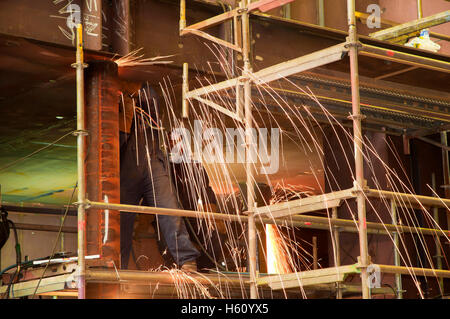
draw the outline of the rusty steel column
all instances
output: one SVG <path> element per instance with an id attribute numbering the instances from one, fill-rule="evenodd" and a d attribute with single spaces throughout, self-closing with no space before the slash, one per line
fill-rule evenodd
<path id="1" fill-rule="evenodd" d="M 130 51 L 130 0 L 112 0 L 113 11 L 114 31 L 112 34 L 111 44 L 113 52 L 122 55 L 127 55 Z"/>
<path id="2" fill-rule="evenodd" d="M 89 137 L 87 141 L 87 159 L 85 163 L 86 169 L 86 184 L 87 200 L 114 203 L 120 203 L 120 170 L 118 96 L 118 67 L 113 61 L 92 61 L 85 72 L 86 122 L 86 128 L 89 133 Z M 99 254 L 101 259 L 100 264 L 120 268 L 120 215 L 118 211 L 114 211 L 94 209 L 88 209 L 87 214 L 87 221 L 86 225 L 87 235 L 87 255 Z M 86 298 L 114 298 L 119 291 L 105 285 L 91 285 L 87 284 Z"/>

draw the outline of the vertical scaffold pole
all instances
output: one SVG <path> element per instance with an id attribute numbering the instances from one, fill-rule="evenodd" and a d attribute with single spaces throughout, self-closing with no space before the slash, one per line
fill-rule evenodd
<path id="1" fill-rule="evenodd" d="M 182 80 L 183 78 L 182 91 L 182 118 L 187 119 L 189 116 L 189 102 L 186 96 L 189 90 L 189 83 L 188 74 L 189 72 L 188 63 L 184 63 L 183 66 L 183 75 Z"/>
<path id="2" fill-rule="evenodd" d="M 439 236 L 434 236 L 436 251 L 436 255 L 434 256 L 436 259 L 436 263 L 437 269 L 442 270 L 443 268 L 442 257 L 443 257 L 441 252 L 442 252 L 441 240 Z M 440 221 L 439 220 L 439 210 L 436 206 L 432 208 L 433 214 L 433 218 L 436 224 L 439 225 Z M 436 177 L 434 173 L 432 173 L 432 188 L 434 191 L 433 196 L 436 197 L 437 189 L 436 181 Z M 444 277 L 443 279 L 442 277 L 438 279 L 439 285 L 439 289 L 442 296 L 444 293 Z"/>
<path id="3" fill-rule="evenodd" d="M 335 262 L 335 266 L 338 267 L 341 265 L 340 250 L 340 232 L 338 227 L 334 225 L 332 229 L 333 233 L 334 243 L 335 243 L 334 250 Z M 338 282 L 336 282 L 336 299 L 342 299 L 342 296 L 343 297 L 341 284 Z M 338 208 L 333 206 L 332 211 L 332 219 L 337 219 L 338 217 Z"/>
<path id="4" fill-rule="evenodd" d="M 396 266 L 400 266 L 399 239 L 399 231 L 397 230 L 393 233 L 394 241 L 394 265 Z M 403 299 L 402 277 L 400 273 L 396 273 L 395 276 L 397 299 Z M 394 200 L 391 200 L 391 210 L 392 224 L 394 225 L 398 225 L 398 221 L 397 210 L 396 204 Z"/>
<path id="5" fill-rule="evenodd" d="M 449 155 L 449 151 L 442 149 L 442 160 L 443 172 L 443 176 L 445 191 L 445 198 L 450 199 L 450 168 Z M 440 133 L 441 139 L 441 143 L 446 146 L 448 146 L 447 131 L 444 131 Z M 450 225 L 450 214 L 447 214 L 447 225 Z"/>
<path id="6" fill-rule="evenodd" d="M 242 22 L 243 44 L 242 48 L 244 65 L 244 77 L 246 77 L 244 85 L 244 99 L 245 121 L 246 147 L 246 178 L 247 192 L 248 226 L 249 261 L 250 287 L 250 299 L 257 299 L 258 297 L 256 282 L 257 268 L 256 270 L 257 259 L 257 243 L 256 228 L 254 216 L 255 197 L 254 190 L 254 169 L 253 150 L 254 144 L 252 131 L 253 123 L 251 93 L 251 84 L 249 75 L 252 71 L 252 68 L 250 60 L 250 37 L 249 16 L 247 8 L 250 1 L 245 0 L 242 8 Z"/>
<path id="7" fill-rule="evenodd" d="M 78 284 L 78 299 L 85 299 L 86 293 L 85 273 L 86 271 L 85 257 L 86 241 L 86 218 L 85 211 L 86 195 L 85 172 L 84 160 L 85 158 L 85 137 L 87 133 L 85 130 L 85 110 L 84 106 L 85 102 L 84 95 L 84 71 L 85 65 L 83 59 L 83 44 L 82 35 L 83 29 L 81 24 L 77 24 L 77 31 L 76 63 L 71 66 L 76 67 L 77 112 L 77 173 L 78 195 L 78 211 L 77 215 L 78 233 Z"/>
<path id="8" fill-rule="evenodd" d="M 180 0 L 180 16 L 179 25 L 179 29 L 180 33 L 185 27 L 186 29 L 186 5 L 185 0 Z"/>
<path id="9" fill-rule="evenodd" d="M 354 147 L 355 165 L 355 183 L 357 194 L 357 203 L 359 230 L 360 256 L 362 287 L 362 293 L 363 299 L 370 299 L 370 293 L 368 283 L 367 267 L 369 262 L 366 219 L 366 209 L 365 196 L 363 192 L 365 185 L 363 166 L 363 146 L 362 127 L 361 123 L 363 118 L 360 111 L 359 77 L 358 64 L 358 42 L 356 30 L 355 5 L 355 0 L 347 0 L 349 35 L 348 39 L 351 80 L 352 104 L 352 113 L 351 118 L 353 122 Z"/>

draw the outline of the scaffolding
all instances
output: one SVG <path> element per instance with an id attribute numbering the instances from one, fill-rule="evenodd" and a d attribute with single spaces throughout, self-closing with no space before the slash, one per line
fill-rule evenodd
<path id="1" fill-rule="evenodd" d="M 186 26 L 186 0 L 180 0 L 180 36 L 191 34 L 200 36 L 241 53 L 243 57 L 244 67 L 241 76 L 190 91 L 188 83 L 188 64 L 183 64 L 182 116 L 189 117 L 189 100 L 197 100 L 244 124 L 246 129 L 245 147 L 248 155 L 254 142 L 250 133 L 252 126 L 251 84 L 263 84 L 314 68 L 338 61 L 348 54 L 350 61 L 352 112 L 354 151 L 356 179 L 352 188 L 330 193 L 263 207 L 255 207 L 254 170 L 252 163 L 247 162 L 247 215 L 235 215 L 171 209 L 90 201 L 86 195 L 85 169 L 84 165 L 86 138 L 84 99 L 84 69 L 87 65 L 83 61 L 82 25 L 77 26 L 77 51 L 75 64 L 77 79 L 77 132 L 78 196 L 77 202 L 78 234 L 78 256 L 76 270 L 58 279 L 54 278 L 45 279 L 45 285 L 37 293 L 43 293 L 66 287 L 68 282 L 71 289 L 76 289 L 78 298 L 86 299 L 86 282 L 114 282 L 148 280 L 171 281 L 166 274 L 133 271 L 86 269 L 86 209 L 97 209 L 130 212 L 145 214 L 180 216 L 244 222 L 248 223 L 249 257 L 249 281 L 245 276 L 226 280 L 222 277 L 205 280 L 240 286 L 243 280 L 250 285 L 250 298 L 258 299 L 258 287 L 267 286 L 274 290 L 336 283 L 336 298 L 342 298 L 345 276 L 360 273 L 362 298 L 367 299 L 371 297 L 371 290 L 369 286 L 368 269 L 375 268 L 384 273 L 395 274 L 397 298 L 402 298 L 401 276 L 410 274 L 446 278 L 450 278 L 450 270 L 419 268 L 400 266 L 398 243 L 398 234 L 404 232 L 448 237 L 449 231 L 429 228 L 410 227 L 397 224 L 396 211 L 398 207 L 423 206 L 446 209 L 449 213 L 450 199 L 445 199 L 366 188 L 363 171 L 362 134 L 362 121 L 365 117 L 360 113 L 358 54 L 442 72 L 450 73 L 450 63 L 361 43 L 356 32 L 355 0 L 347 0 L 348 36 L 346 42 L 254 72 L 250 60 L 250 28 L 249 16 L 252 11 L 284 4 L 291 1 L 262 0 L 255 2 L 247 0 L 241 1 L 239 7 L 191 26 Z M 336 243 L 334 250 L 338 261 L 333 267 L 282 275 L 259 277 L 257 266 L 257 247 L 256 224 L 286 224 L 287 220 L 289 225 L 314 229 L 331 230 Z M 372 264 L 368 252 L 367 233 L 394 235 L 395 265 L 384 265 Z M 339 265 L 339 232 L 350 232 L 359 234 L 360 255 L 355 265 Z M 370 198 L 379 198 L 390 201 L 392 224 L 366 222 L 366 201 Z M 242 40 L 236 35 L 234 44 L 212 36 L 201 30 L 232 19 L 236 32 L 240 24 L 242 32 Z M 232 111 L 203 97 L 207 94 L 231 88 L 236 89 L 236 110 Z M 357 200 L 358 225 L 352 220 L 338 219 L 337 208 L 346 200 Z M 332 218 L 298 215 L 302 213 L 324 210 L 332 209 Z M 37 284 L 33 282 L 33 288 L 23 285 L 23 295 L 30 293 Z M 197 276 L 198 281 L 205 277 Z"/>
<path id="2" fill-rule="evenodd" d="M 450 208 L 450 200 L 444 199 L 368 189 L 365 185 L 363 170 L 361 115 L 359 100 L 358 54 L 402 63 L 443 72 L 450 72 L 450 63 L 363 44 L 358 41 L 356 32 L 355 1 L 348 0 L 348 14 L 349 36 L 346 42 L 252 73 L 252 67 L 250 63 L 250 44 L 249 15 L 252 10 L 258 10 L 260 6 L 274 1 L 241 2 L 240 7 L 212 18 L 187 27 L 185 15 L 185 1 L 181 0 L 180 13 L 180 35 L 195 34 L 242 53 L 244 62 L 242 76 L 190 91 L 188 84 L 188 64 L 183 65 L 183 116 L 187 117 L 189 113 L 189 99 L 194 99 L 204 103 L 230 117 L 244 123 L 247 133 L 252 126 L 251 82 L 262 84 L 313 68 L 340 60 L 348 52 L 350 59 L 350 66 L 353 113 L 350 118 L 353 122 L 356 179 L 353 188 L 344 191 L 315 196 L 300 200 L 266 207 L 254 208 L 254 171 L 251 163 L 247 164 L 247 197 L 248 209 L 247 216 L 208 213 L 208 218 L 248 222 L 249 250 L 250 298 L 258 298 L 258 285 L 268 285 L 273 289 L 332 283 L 337 283 L 337 297 L 341 298 L 342 292 L 339 288 L 347 274 L 361 273 L 362 298 L 370 298 L 367 267 L 376 267 L 383 272 L 395 274 L 396 278 L 398 298 L 402 298 L 401 275 L 415 273 L 420 275 L 450 278 L 450 271 L 399 266 L 399 251 L 395 249 L 395 266 L 370 264 L 367 240 L 368 231 L 380 234 L 392 233 L 398 241 L 398 233 L 402 231 L 417 233 L 446 235 L 438 230 L 402 226 L 396 225 L 395 210 L 397 206 L 417 204 L 438 207 Z M 258 278 L 256 259 L 257 252 L 256 221 L 257 215 L 262 223 L 284 223 L 283 217 L 290 216 L 293 226 L 304 227 L 307 220 L 311 228 L 328 229 L 329 224 L 333 225 L 335 237 L 339 245 L 339 231 L 358 232 L 360 247 L 360 255 L 358 263 L 354 265 L 341 266 L 338 262 L 334 267 L 291 274 Z M 200 218 L 206 214 L 199 212 L 97 202 L 90 201 L 85 197 L 84 174 L 83 164 L 85 131 L 84 126 L 83 68 L 81 35 L 79 36 L 77 50 L 78 125 L 78 255 L 77 280 L 78 298 L 85 298 L 86 280 L 116 279 L 115 275 L 100 273 L 90 270 L 86 272 L 85 253 L 85 209 L 92 208 L 113 210 L 147 214 L 162 214 Z M 366 222 L 365 201 L 369 197 L 386 198 L 391 201 L 393 225 Z M 236 36 L 236 43 L 230 43 L 201 31 L 202 29 L 216 25 L 231 18 L 236 25 L 240 20 L 242 27 L 242 44 Z M 201 96 L 206 94 L 234 87 L 240 93 L 243 86 L 243 101 L 237 96 L 235 113 Z M 337 218 L 336 208 L 346 199 L 355 199 L 358 204 L 358 227 L 350 220 L 341 220 Z M 319 210 L 332 207 L 334 216 L 330 219 L 321 217 L 292 215 Z M 253 142 L 251 134 L 246 134 L 246 150 L 248 153 Z M 129 279 L 136 279 L 137 274 Z"/>
<path id="3" fill-rule="evenodd" d="M 353 131 L 355 170 L 354 188 L 258 208 L 254 206 L 254 170 L 248 160 L 246 168 L 247 180 L 247 188 L 249 259 L 251 298 L 258 298 L 257 285 L 268 285 L 273 289 L 282 289 L 334 282 L 339 286 L 348 274 L 361 273 L 362 298 L 370 299 L 368 268 L 371 267 L 383 272 L 396 274 L 397 297 L 402 299 L 401 275 L 415 273 L 425 276 L 450 277 L 450 271 L 420 268 L 401 267 L 398 248 L 399 232 L 402 227 L 397 224 L 396 206 L 409 206 L 416 203 L 433 207 L 443 207 L 449 210 L 450 200 L 385 191 L 367 188 L 363 173 L 362 130 L 362 121 L 364 117 L 360 111 L 358 55 L 393 61 L 422 68 L 443 72 L 450 72 L 450 63 L 364 44 L 358 41 L 356 29 L 355 0 L 347 0 L 348 36 L 346 42 L 253 72 L 250 60 L 250 46 L 249 15 L 251 11 L 262 8 L 268 2 L 273 6 L 285 4 L 283 1 L 241 1 L 239 7 L 225 13 L 186 27 L 185 0 L 180 0 L 180 35 L 194 34 L 241 53 L 243 57 L 244 66 L 242 76 L 189 91 L 188 80 L 188 64 L 183 65 L 183 117 L 188 117 L 189 100 L 196 100 L 211 107 L 236 120 L 245 124 L 246 136 L 245 144 L 247 155 L 250 156 L 253 142 L 249 133 L 252 127 L 251 83 L 258 85 L 284 78 L 294 74 L 341 60 L 348 53 L 350 61 L 351 90 L 352 98 L 352 115 L 348 117 L 353 121 Z M 359 235 L 360 253 L 357 265 L 341 266 L 338 257 L 336 267 L 297 273 L 257 278 L 256 262 L 257 248 L 255 217 L 280 219 L 303 213 L 327 209 L 332 209 L 334 216 L 330 219 L 324 218 L 323 229 L 328 229 L 327 224 L 337 225 L 337 208 L 346 199 L 355 199 L 357 203 L 358 223 L 357 231 Z M 394 254 L 395 266 L 370 264 L 367 239 L 368 229 L 380 227 L 394 235 Z M 397 38 L 423 28 L 443 23 L 448 21 L 449 11 L 442 13 L 390 28 L 374 34 L 374 38 L 383 39 Z M 366 219 L 366 201 L 369 197 L 388 199 L 391 204 L 392 225 L 374 223 L 370 226 Z M 212 36 L 201 30 L 231 19 L 233 20 L 235 33 L 242 29 L 242 44 L 238 36 L 234 44 Z M 230 88 L 236 88 L 236 108 L 234 112 L 201 96 Z M 333 231 L 336 244 L 334 253 L 339 255 L 339 231 L 334 227 Z M 240 95 L 243 85 L 243 108 Z M 308 220 L 321 217 L 306 216 Z M 436 230 L 425 230 L 437 234 Z M 342 297 L 338 289 L 337 298 Z M 346 225 L 350 227 L 352 220 Z"/>
<path id="4" fill-rule="evenodd" d="M 337 283 L 337 298 L 342 298 L 342 282 L 348 274 L 361 273 L 362 298 L 370 298 L 370 289 L 368 283 L 368 267 L 376 267 L 382 272 L 396 274 L 397 297 L 402 297 L 401 275 L 414 273 L 420 275 L 450 278 L 450 271 L 446 270 L 404 267 L 400 266 L 398 249 L 395 245 L 395 265 L 372 265 L 368 254 L 367 233 L 393 234 L 397 244 L 399 232 L 406 232 L 446 236 L 443 231 L 397 225 L 395 214 L 397 206 L 410 206 L 416 204 L 449 209 L 450 200 L 370 189 L 366 188 L 363 172 L 362 135 L 359 95 L 358 54 L 402 63 L 443 72 L 450 72 L 450 63 L 363 44 L 358 41 L 356 31 L 355 0 L 347 0 L 349 35 L 346 42 L 253 73 L 250 61 L 250 42 L 249 15 L 252 10 L 256 10 L 269 3 L 282 2 L 274 1 L 241 2 L 239 7 L 217 16 L 190 26 L 186 26 L 185 1 L 181 0 L 180 11 L 180 35 L 195 34 L 242 53 L 245 66 L 240 77 L 190 91 L 188 84 L 188 64 L 183 65 L 183 118 L 189 115 L 189 99 L 195 99 L 245 124 L 247 133 L 252 126 L 251 83 L 264 84 L 297 73 L 340 60 L 345 54 L 349 54 L 352 96 L 352 114 L 354 141 L 356 178 L 353 188 L 270 206 L 255 208 L 254 203 L 255 193 L 253 188 L 254 172 L 252 165 L 247 163 L 247 197 L 248 209 L 247 216 L 209 213 L 207 218 L 244 222 L 248 223 L 249 249 L 250 298 L 258 298 L 258 286 L 268 285 L 275 290 L 280 288 Z M 258 278 L 256 261 L 257 249 L 256 226 L 255 217 L 262 223 L 284 223 L 289 215 L 292 226 L 320 229 L 329 229 L 328 225 L 332 225 L 334 237 L 336 241 L 335 254 L 339 252 L 339 232 L 355 232 L 359 233 L 360 253 L 358 264 L 341 266 L 338 261 L 335 267 L 285 275 L 270 276 Z M 78 298 L 86 298 L 86 281 L 105 280 L 117 281 L 116 275 L 107 271 L 86 270 L 85 253 L 86 219 L 85 210 L 90 208 L 105 209 L 147 214 L 162 214 L 201 218 L 206 213 L 200 212 L 88 201 L 85 194 L 84 147 L 86 133 L 84 125 L 83 52 L 80 24 L 78 28 L 77 63 L 73 66 L 77 68 L 77 85 L 78 193 L 78 264 L 76 276 L 77 282 Z M 370 197 L 389 199 L 391 203 L 392 225 L 366 222 L 365 201 Z M 242 42 L 237 36 L 234 44 L 212 36 L 200 30 L 219 24 L 231 18 L 235 24 L 235 31 L 239 21 L 242 27 Z M 236 92 L 243 90 L 243 100 L 238 96 L 236 100 L 236 108 L 235 113 L 201 96 L 228 88 L 236 88 Z M 353 221 L 337 219 L 337 208 L 346 199 L 356 199 L 358 207 L 358 227 Z M 332 218 L 295 215 L 301 213 L 326 209 L 332 209 L 333 213 Z M 160 280 L 167 277 L 158 275 L 121 272 L 120 277 L 133 280 L 158 276 Z M 253 142 L 251 134 L 246 134 L 246 150 L 248 153 Z"/>

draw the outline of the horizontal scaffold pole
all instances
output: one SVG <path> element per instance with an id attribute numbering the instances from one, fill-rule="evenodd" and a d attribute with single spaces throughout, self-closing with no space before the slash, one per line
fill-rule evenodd
<path id="1" fill-rule="evenodd" d="M 400 204 L 421 204 L 425 206 L 439 207 L 447 209 L 447 213 L 450 213 L 450 199 L 440 198 L 435 197 L 402 193 L 383 190 L 373 189 L 369 189 L 366 193 L 367 197 L 382 198 L 386 198 L 394 200 Z"/>
<path id="2" fill-rule="evenodd" d="M 426 268 L 411 267 L 401 266 L 386 265 L 374 264 L 374 266 L 379 266 L 380 272 L 384 273 L 399 274 L 410 275 L 412 274 L 416 276 L 434 277 L 445 278 L 450 278 L 450 270 L 445 270 Z"/>
<path id="3" fill-rule="evenodd" d="M 144 271 L 122 270 L 117 270 L 113 271 L 104 269 L 88 269 L 86 273 L 86 279 L 91 282 L 130 282 L 142 284 L 149 284 L 147 283 L 156 281 L 160 284 L 172 284 L 183 280 L 183 284 L 197 284 L 208 285 L 217 284 L 229 286 L 239 286 L 249 278 L 243 275 L 239 277 L 229 276 L 222 274 L 212 275 L 194 274 L 189 274 L 189 276 L 181 272 L 160 272 Z"/>
<path id="4" fill-rule="evenodd" d="M 242 215 L 217 213 L 164 208 L 144 206 L 129 205 L 97 202 L 86 201 L 85 208 L 94 208 L 106 210 L 113 210 L 146 214 L 181 216 L 197 218 L 205 218 L 213 220 L 223 220 L 233 222 L 248 222 L 248 216 Z M 354 220 L 336 219 L 324 217 L 300 215 L 277 219 L 266 217 L 256 217 L 256 222 L 267 224 L 277 224 L 286 226 L 323 229 L 324 230 L 330 229 L 330 226 L 336 226 L 343 227 L 342 231 L 354 232 L 350 229 L 358 229 Z M 449 236 L 449 230 L 440 230 L 406 226 L 399 226 L 381 223 L 367 222 L 367 229 L 378 230 L 380 234 L 391 232 L 417 233 L 427 235 Z"/>

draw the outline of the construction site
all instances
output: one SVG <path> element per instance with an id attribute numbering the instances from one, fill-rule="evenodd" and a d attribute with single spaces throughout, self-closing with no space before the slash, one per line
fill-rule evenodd
<path id="1" fill-rule="evenodd" d="M 450 49 L 450 0 L 6 0 L 0 3 L 0 298 L 4 299 L 449 299 L 450 295 Z"/>

